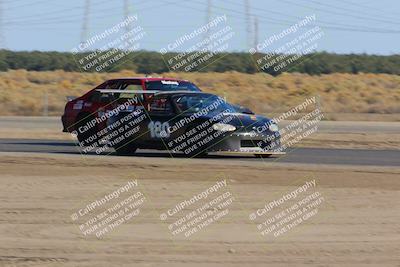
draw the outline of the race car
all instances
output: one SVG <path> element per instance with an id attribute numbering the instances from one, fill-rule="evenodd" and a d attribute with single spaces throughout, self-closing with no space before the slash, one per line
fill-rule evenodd
<path id="1" fill-rule="evenodd" d="M 99 93 L 112 95 L 116 99 L 120 99 L 122 94 L 131 96 L 122 104 L 115 104 L 113 109 L 102 116 L 107 124 L 105 129 L 83 141 L 86 145 L 85 151 L 93 151 L 100 153 L 112 147 L 120 155 L 131 155 L 138 149 L 149 149 L 168 150 L 171 154 L 178 153 L 183 153 L 189 157 L 202 156 L 208 153 L 253 154 L 257 156 L 267 156 L 284 154 L 280 149 L 280 137 L 277 125 L 271 120 L 265 117 L 253 114 L 249 109 L 229 104 L 222 98 L 212 94 L 195 91 L 136 92 L 127 93 L 121 90 L 109 90 L 99 89 Z M 135 105 L 137 94 L 148 94 L 150 100 L 147 105 Z M 97 122 L 103 120 L 99 119 L 88 123 L 85 127 L 86 131 Z"/>
<path id="2" fill-rule="evenodd" d="M 64 113 L 61 118 L 63 126 L 63 132 L 77 132 L 78 141 L 83 141 L 96 132 L 106 127 L 106 123 L 101 123 L 97 125 L 89 131 L 82 133 L 78 130 L 94 118 L 99 117 L 110 109 L 113 101 L 112 96 L 107 94 L 102 94 L 97 90 L 102 89 L 117 90 L 142 92 L 152 92 L 177 90 L 194 91 L 201 91 L 198 87 L 189 81 L 170 78 L 136 77 L 131 78 L 125 78 L 113 79 L 106 81 L 83 95 L 79 97 L 75 98 L 70 97 L 65 107 Z M 149 100 L 147 94 L 142 94 L 140 101 L 137 105 L 142 105 Z M 122 99 L 124 95 L 122 93 L 121 98 Z"/>

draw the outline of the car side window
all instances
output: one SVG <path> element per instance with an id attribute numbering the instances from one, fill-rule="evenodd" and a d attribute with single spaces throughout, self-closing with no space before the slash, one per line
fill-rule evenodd
<path id="1" fill-rule="evenodd" d="M 121 90 L 132 91 L 139 91 L 143 90 L 142 85 L 140 80 L 128 80 L 123 82 L 122 82 L 119 89 Z M 122 98 L 133 98 L 134 95 L 130 93 L 121 93 L 119 97 Z M 144 101 L 144 99 L 142 94 L 139 94 L 135 96 L 139 99 L 139 101 L 143 103 Z"/>
<path id="2" fill-rule="evenodd" d="M 100 102 L 101 94 L 100 92 L 96 91 L 95 91 L 90 95 L 89 100 L 89 101 L 94 102 Z"/>
<path id="3" fill-rule="evenodd" d="M 120 81 L 110 81 L 104 86 L 106 87 L 102 89 L 119 89 Z"/>
<path id="4" fill-rule="evenodd" d="M 164 115 L 168 115 L 173 113 L 173 109 L 171 103 L 169 99 L 165 97 L 157 97 L 153 98 L 150 104 L 149 111 L 151 114 Z"/>
<path id="5" fill-rule="evenodd" d="M 124 90 L 143 90 L 142 85 L 140 80 L 137 80 L 134 79 L 130 80 L 125 80 L 121 82 L 120 87 L 119 89 Z"/>

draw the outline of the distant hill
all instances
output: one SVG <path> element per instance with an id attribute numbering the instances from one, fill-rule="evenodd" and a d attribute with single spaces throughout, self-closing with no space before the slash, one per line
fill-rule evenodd
<path id="1" fill-rule="evenodd" d="M 253 73 L 261 71 L 273 75 L 277 75 L 283 72 L 291 72 L 306 73 L 311 75 L 315 75 L 337 73 L 371 73 L 400 74 L 400 55 L 383 56 L 360 54 L 353 54 L 343 55 L 323 52 L 306 55 L 293 62 L 288 67 L 275 71 L 272 67 L 261 69 L 261 65 L 256 63 L 258 58 L 264 57 L 264 54 L 258 54 L 251 56 L 247 53 L 231 53 L 217 54 L 202 65 L 185 70 L 192 72 L 194 71 L 209 72 L 221 72 L 234 71 L 244 73 Z M 31 71 L 45 71 L 62 70 L 70 72 L 85 71 L 78 63 L 79 59 L 88 54 L 79 54 L 74 57 L 72 53 L 50 52 L 40 52 L 36 51 L 28 52 L 16 52 L 5 50 L 0 50 L 0 71 L 6 71 L 9 69 L 25 69 Z M 139 73 L 163 73 L 173 71 L 172 65 L 168 66 L 168 59 L 178 55 L 177 53 L 168 53 L 163 55 L 157 52 L 141 51 L 133 52 L 120 60 L 111 67 L 101 69 L 101 72 L 117 72 L 123 70 L 130 70 Z M 95 72 L 96 68 L 91 68 L 88 72 Z M 183 67 L 174 71 L 185 71 Z M 275 58 L 283 55 L 274 55 Z"/>

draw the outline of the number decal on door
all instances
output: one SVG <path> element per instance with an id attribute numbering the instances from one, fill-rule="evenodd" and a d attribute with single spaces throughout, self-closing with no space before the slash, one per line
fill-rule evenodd
<path id="1" fill-rule="evenodd" d="M 148 127 L 150 131 L 151 138 L 167 138 L 170 136 L 169 127 L 170 127 L 168 122 L 161 123 L 160 121 L 151 121 L 148 125 Z"/>

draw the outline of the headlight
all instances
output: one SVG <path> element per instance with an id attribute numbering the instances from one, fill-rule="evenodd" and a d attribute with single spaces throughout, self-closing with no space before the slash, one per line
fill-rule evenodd
<path id="1" fill-rule="evenodd" d="M 277 132 L 279 130 L 277 125 L 275 124 L 270 124 L 269 126 L 269 130 L 272 132 Z"/>
<path id="2" fill-rule="evenodd" d="M 217 123 L 212 125 L 213 129 L 219 131 L 223 132 L 227 132 L 236 130 L 236 127 L 232 125 L 228 124 L 221 123 Z"/>

